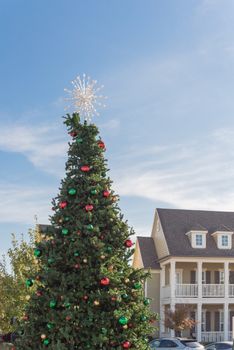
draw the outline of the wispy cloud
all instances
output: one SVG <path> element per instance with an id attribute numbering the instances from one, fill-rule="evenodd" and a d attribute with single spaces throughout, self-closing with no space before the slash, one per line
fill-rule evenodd
<path id="1" fill-rule="evenodd" d="M 129 153 L 128 159 L 124 157 L 121 164 L 112 172 L 115 179 L 115 186 L 120 195 L 133 196 L 145 198 L 152 200 L 156 203 L 163 202 L 168 207 L 199 209 L 222 210 L 233 210 L 234 206 L 234 188 L 233 184 L 234 174 L 234 130 L 221 129 L 213 132 L 204 139 L 188 143 L 173 145 L 164 149 L 159 153 L 157 148 L 155 154 L 147 149 L 143 160 L 142 153 L 138 162 L 135 153 L 133 159 Z"/>
<path id="2" fill-rule="evenodd" d="M 46 187 L 39 187 L 39 188 L 16 185 L 1 183 L 0 186 L 0 197 L 5 199 L 0 202 L 0 223 L 11 223 L 16 222 L 26 224 L 33 224 L 35 215 L 38 217 L 38 221 L 42 223 L 48 222 L 48 215 L 51 214 L 51 200 L 52 196 L 51 189 Z"/>
<path id="3" fill-rule="evenodd" d="M 40 125 L 32 127 L 25 125 L 11 125 L 1 125 L 0 150 L 10 152 L 21 153 L 35 166 L 49 173 L 55 174 L 60 177 L 64 166 L 65 157 L 68 146 L 64 136 L 65 134 L 59 128 L 52 125 Z"/>

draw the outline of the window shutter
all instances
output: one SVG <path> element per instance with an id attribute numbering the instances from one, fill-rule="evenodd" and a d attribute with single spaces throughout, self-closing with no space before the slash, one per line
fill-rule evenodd
<path id="1" fill-rule="evenodd" d="M 228 330 L 232 331 L 232 317 L 234 317 L 234 311 L 230 311 L 230 320 L 229 325 L 230 329 Z"/>
<path id="2" fill-rule="evenodd" d="M 219 331 L 220 321 L 220 314 L 218 310 L 216 313 L 215 311 L 215 331 Z"/>
<path id="3" fill-rule="evenodd" d="M 210 311 L 206 311 L 206 331 L 210 331 L 211 329 L 211 315 Z"/>
<path id="4" fill-rule="evenodd" d="M 191 272 L 190 270 L 190 282 L 191 284 L 195 284 L 196 282 L 196 271 L 192 270 Z"/>
<path id="5" fill-rule="evenodd" d="M 206 284 L 210 284 L 211 282 L 211 272 L 210 271 L 206 271 Z"/>
<path id="6" fill-rule="evenodd" d="M 230 284 L 234 284 L 234 271 L 230 271 L 229 274 L 229 282 Z"/>
<path id="7" fill-rule="evenodd" d="M 215 284 L 219 284 L 220 282 L 220 276 L 219 271 L 215 271 Z"/>

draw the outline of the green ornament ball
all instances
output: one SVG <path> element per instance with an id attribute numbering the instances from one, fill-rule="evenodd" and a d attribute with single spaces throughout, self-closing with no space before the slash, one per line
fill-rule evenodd
<path id="1" fill-rule="evenodd" d="M 55 261 L 54 258 L 49 258 L 48 261 L 49 264 L 51 264 Z"/>
<path id="2" fill-rule="evenodd" d="M 112 247 L 107 247 L 106 250 L 108 252 L 112 252 Z"/>
<path id="3" fill-rule="evenodd" d="M 66 222 L 70 220 L 70 217 L 65 217 L 64 219 Z"/>
<path id="4" fill-rule="evenodd" d="M 49 339 L 45 339 L 44 341 L 43 339 L 43 344 L 45 345 L 49 345 L 50 342 Z"/>
<path id="5" fill-rule="evenodd" d="M 72 188 L 68 190 L 69 195 L 75 195 L 77 191 L 75 190 L 77 189 Z"/>
<path id="6" fill-rule="evenodd" d="M 29 287 L 33 286 L 33 280 L 31 279 L 27 279 L 26 282 L 26 286 Z"/>
<path id="7" fill-rule="evenodd" d="M 55 308 L 57 304 L 58 303 L 54 300 L 51 300 L 49 304 L 50 308 Z"/>
<path id="8" fill-rule="evenodd" d="M 54 324 L 49 322 L 48 324 L 47 322 L 47 328 L 49 329 L 53 329 L 54 328 Z"/>
<path id="9" fill-rule="evenodd" d="M 68 302 L 67 302 L 63 305 L 67 308 L 70 308 L 71 304 Z"/>
<path id="10" fill-rule="evenodd" d="M 81 138 L 76 138 L 76 141 L 78 144 L 83 142 L 83 139 Z"/>
<path id="11" fill-rule="evenodd" d="M 121 295 L 122 299 L 124 299 L 125 300 L 129 298 L 128 294 L 123 294 Z"/>
<path id="12" fill-rule="evenodd" d="M 150 303 L 150 299 L 146 298 L 145 298 L 143 302 L 145 306 L 146 305 L 149 305 Z"/>
<path id="13" fill-rule="evenodd" d="M 128 319 L 124 316 L 121 316 L 118 321 L 121 325 L 126 325 L 128 323 Z"/>
<path id="14" fill-rule="evenodd" d="M 67 235 L 68 233 L 68 229 L 64 228 L 63 230 L 62 228 L 62 233 L 63 235 Z"/>
<path id="15" fill-rule="evenodd" d="M 90 193 L 93 195 L 96 195 L 97 194 L 97 190 L 96 189 L 92 189 Z"/>
<path id="16" fill-rule="evenodd" d="M 90 231 L 92 231 L 94 228 L 92 224 L 88 224 L 90 225 L 87 225 L 87 229 Z"/>
<path id="17" fill-rule="evenodd" d="M 142 286 L 140 282 L 136 282 L 133 287 L 135 288 L 133 289 L 141 289 Z"/>
<path id="18" fill-rule="evenodd" d="M 75 252 L 74 255 L 76 257 L 80 256 L 79 255 L 79 252 Z"/>
<path id="19" fill-rule="evenodd" d="M 142 320 L 140 321 L 146 321 L 147 319 L 148 318 L 144 315 L 142 315 L 140 319 Z"/>
<path id="20" fill-rule="evenodd" d="M 36 257 L 40 257 L 42 254 L 42 250 L 38 249 L 40 248 L 35 248 L 37 249 L 34 249 L 34 256 Z"/>

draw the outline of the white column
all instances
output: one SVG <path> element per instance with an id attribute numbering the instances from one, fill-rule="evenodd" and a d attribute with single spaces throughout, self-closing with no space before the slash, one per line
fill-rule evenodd
<path id="1" fill-rule="evenodd" d="M 198 303 L 197 306 L 197 341 L 201 341 L 201 332 L 202 316 L 202 303 Z"/>
<path id="2" fill-rule="evenodd" d="M 165 318 L 165 306 L 164 306 L 162 301 L 163 297 L 163 288 L 165 285 L 165 265 L 163 265 L 161 266 L 160 275 L 160 314 L 159 331 L 161 337 L 163 332 L 164 334 L 165 330 L 164 320 Z"/>
<path id="3" fill-rule="evenodd" d="M 175 301 L 171 302 L 170 309 L 173 311 L 175 311 L 175 302 L 173 302 Z M 175 330 L 174 329 L 170 329 L 170 337 L 175 337 Z"/>
<path id="4" fill-rule="evenodd" d="M 161 265 L 160 276 L 160 286 L 163 287 L 165 286 L 165 265 L 163 265 L 162 267 Z"/>
<path id="5" fill-rule="evenodd" d="M 176 289 L 175 282 L 175 277 L 176 271 L 175 266 L 175 262 L 176 261 L 172 260 L 170 262 L 170 291 L 171 301 L 170 308 L 173 312 L 175 309 L 175 287 Z M 173 337 L 175 336 L 175 332 L 172 328 L 170 331 L 170 336 Z"/>
<path id="6" fill-rule="evenodd" d="M 228 309 L 229 305 L 228 302 L 225 302 L 224 305 L 224 340 L 229 340 L 228 338 L 229 326 L 228 319 L 229 319 L 228 315 L 229 313 Z"/>
<path id="7" fill-rule="evenodd" d="M 198 292 L 198 298 L 200 298 L 201 300 L 202 296 L 202 261 L 198 261 L 197 264 L 197 276 Z"/>
<path id="8" fill-rule="evenodd" d="M 175 295 L 175 271 L 176 273 L 175 268 L 175 262 L 173 259 L 170 263 L 170 289 L 171 299 L 171 303 L 175 302 L 174 301 Z"/>
<path id="9" fill-rule="evenodd" d="M 224 263 L 224 285 L 225 299 L 229 298 L 229 263 L 230 262 L 226 261 Z"/>
<path id="10" fill-rule="evenodd" d="M 165 323 L 165 304 L 164 306 L 161 302 L 160 305 L 160 330 L 159 328 L 160 338 L 164 332 L 165 334 L 165 326 L 164 321 Z"/>

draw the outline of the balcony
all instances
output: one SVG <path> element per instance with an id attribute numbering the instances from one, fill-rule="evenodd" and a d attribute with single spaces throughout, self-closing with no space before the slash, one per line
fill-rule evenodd
<path id="1" fill-rule="evenodd" d="M 202 297 L 207 298 L 214 298 L 221 297 L 221 298 L 225 296 L 225 289 L 224 284 L 202 284 Z M 180 297 L 197 298 L 198 296 L 198 284 L 177 284 L 175 288 L 175 297 Z M 169 285 L 167 285 L 163 287 L 163 298 L 169 298 L 171 294 L 171 289 Z M 234 298 L 234 284 L 230 284 L 228 285 L 229 291 L 229 297 Z"/>

